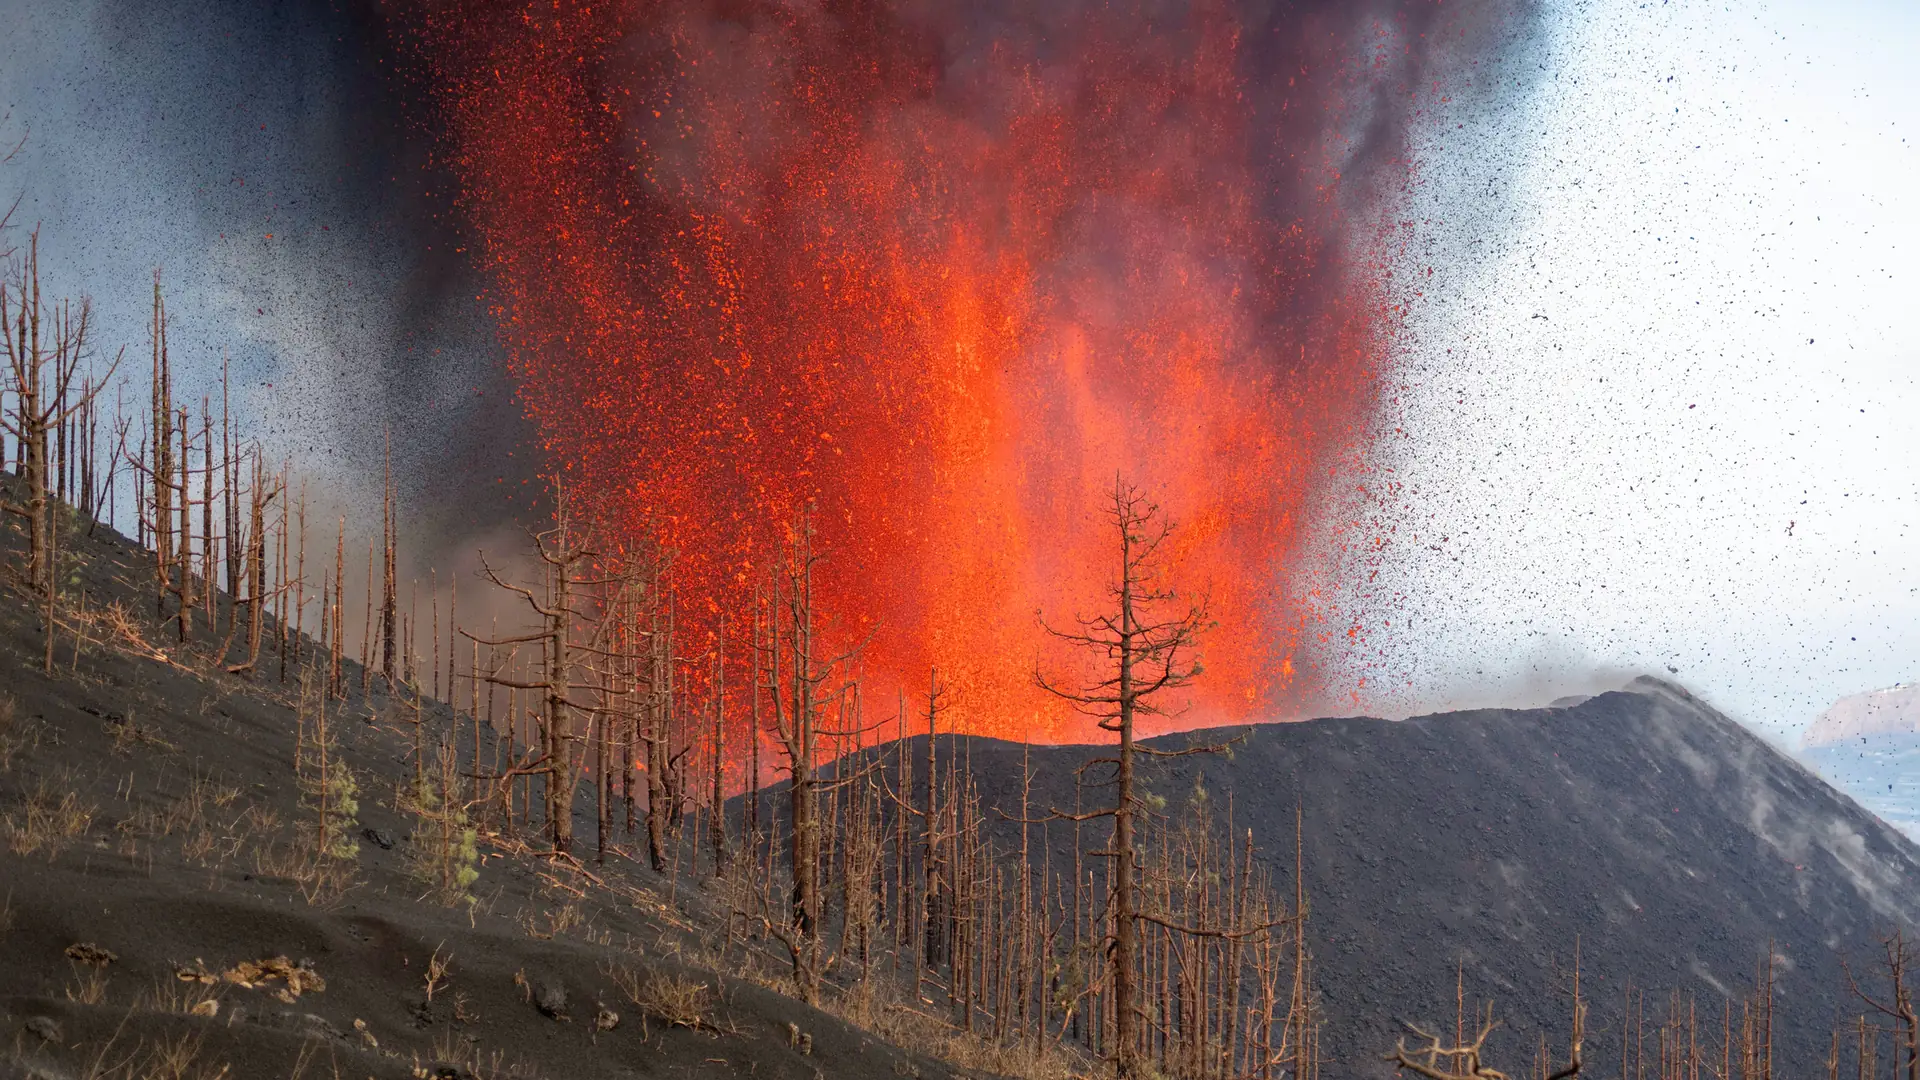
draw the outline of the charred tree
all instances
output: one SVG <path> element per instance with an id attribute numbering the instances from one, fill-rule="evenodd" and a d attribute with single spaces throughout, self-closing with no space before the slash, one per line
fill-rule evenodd
<path id="1" fill-rule="evenodd" d="M 11 393 L 14 408 L 0 415 L 0 424 L 18 443 L 21 460 L 22 502 L 0 503 L 6 511 L 26 518 L 29 543 L 27 577 L 29 587 L 43 591 L 46 621 L 45 669 L 51 671 L 58 587 L 55 520 L 52 498 L 55 482 L 50 442 L 64 431 L 70 419 L 92 405 L 103 383 L 89 383 L 77 398 L 69 400 L 75 378 L 87 356 L 91 326 L 91 303 L 83 297 L 76 308 L 70 300 L 48 305 L 41 296 L 38 231 L 29 235 L 25 259 L 12 282 L 0 280 L 0 351 L 7 358 L 6 389 Z M 117 356 L 108 377 L 120 362 Z"/>
<path id="2" fill-rule="evenodd" d="M 786 919 L 763 918 L 763 924 L 788 950 L 798 994 L 808 1004 L 818 1003 L 823 975 L 821 858 L 822 846 L 821 797 L 829 791 L 868 776 L 868 769 L 823 780 L 819 772 L 820 738 L 853 734 L 849 729 L 832 730 L 822 725 L 822 717 L 851 691 L 851 682 L 842 674 L 854 651 L 824 657 L 813 590 L 814 570 L 823 557 L 814 549 L 811 513 L 807 511 L 795 523 L 768 593 L 771 608 L 765 668 L 771 693 L 773 730 L 784 759 L 781 769 L 788 773 L 788 859 L 791 889 Z"/>
<path id="3" fill-rule="evenodd" d="M 1914 954 L 1902 931 L 1896 930 L 1881 939 L 1882 954 L 1880 964 L 1887 987 L 1877 996 L 1864 989 L 1855 978 L 1850 966 L 1843 965 L 1851 992 L 1864 1004 L 1896 1025 L 1891 1032 L 1896 1049 L 1903 1053 L 1904 1060 L 1899 1067 L 1909 1080 L 1920 1080 L 1920 1009 L 1916 1008 L 1913 988 L 1908 985 L 1911 978 Z"/>
<path id="4" fill-rule="evenodd" d="M 575 775 L 572 747 L 576 714 L 594 712 L 594 706 L 573 700 L 573 692 L 603 688 L 603 683 L 573 681 L 578 660 L 572 636 L 583 615 L 574 608 L 586 588 L 597 583 L 581 578 L 581 572 L 596 556 L 570 516 L 563 488 L 556 499 L 555 525 L 532 536 L 535 552 L 544 570 L 540 590 L 506 581 L 481 553 L 482 573 L 493 585 L 522 598 L 536 619 L 537 629 L 527 634 L 495 640 L 465 635 L 477 643 L 490 646 L 539 645 L 542 653 L 536 679 L 520 679 L 494 672 L 483 679 L 497 687 L 533 691 L 539 695 L 542 744 L 534 758 L 515 765 L 505 778 L 509 783 L 514 775 L 538 772 L 545 778 L 545 811 L 549 840 L 555 853 L 570 854 L 573 844 L 572 818 Z"/>
<path id="5" fill-rule="evenodd" d="M 1092 853 L 1108 860 L 1109 939 L 1104 942 L 1114 1027 L 1108 1055 L 1119 1078 L 1140 1076 L 1146 1043 L 1140 1025 L 1144 1012 L 1137 983 L 1141 968 L 1140 923 L 1151 922 L 1177 932 L 1208 936 L 1242 935 L 1242 931 L 1217 925 L 1184 925 L 1143 908 L 1136 827 L 1145 804 L 1137 785 L 1137 762 L 1142 755 L 1171 756 L 1216 751 L 1221 747 L 1197 747 L 1176 752 L 1145 748 L 1136 742 L 1136 725 L 1142 717 L 1163 714 L 1162 697 L 1191 683 L 1202 671 L 1196 656 L 1200 636 L 1209 624 L 1204 602 L 1186 602 L 1167 581 L 1162 550 L 1175 527 L 1145 493 L 1117 478 L 1104 511 L 1113 529 L 1117 558 L 1105 612 L 1079 619 L 1076 629 L 1046 628 L 1053 637 L 1092 656 L 1096 670 L 1089 680 L 1068 683 L 1036 667 L 1035 681 L 1042 689 L 1065 701 L 1115 737 L 1115 756 L 1090 759 L 1082 768 L 1109 766 L 1113 798 L 1108 806 L 1091 811 L 1053 810 L 1048 820 L 1110 820 L 1109 849 Z"/>

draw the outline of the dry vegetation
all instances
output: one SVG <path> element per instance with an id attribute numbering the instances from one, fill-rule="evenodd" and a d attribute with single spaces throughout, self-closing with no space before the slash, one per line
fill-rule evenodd
<path id="1" fill-rule="evenodd" d="M 92 824 L 97 807 L 84 801 L 79 795 L 48 778 L 42 778 L 27 796 L 23 805 L 0 818 L 0 834 L 4 834 L 8 850 L 19 855 L 44 855 L 50 859 L 85 835 Z"/>
<path id="2" fill-rule="evenodd" d="M 36 747 L 39 741 L 37 726 L 19 714 L 17 703 L 11 695 L 0 692 L 0 773 L 9 770 L 15 757 Z"/>
<path id="3" fill-rule="evenodd" d="M 604 972 L 628 1001 L 649 1016 L 671 1025 L 699 1029 L 714 1029 L 715 995 L 709 983 L 681 973 L 656 971 L 640 972 L 623 964 L 612 964 Z"/>
<path id="4" fill-rule="evenodd" d="M 191 1032 L 182 1033 L 122 1049 L 119 1038 L 112 1039 L 98 1051 L 81 1075 L 84 1080 L 226 1080 L 233 1075 L 229 1065 L 203 1061 L 204 1034 Z"/>

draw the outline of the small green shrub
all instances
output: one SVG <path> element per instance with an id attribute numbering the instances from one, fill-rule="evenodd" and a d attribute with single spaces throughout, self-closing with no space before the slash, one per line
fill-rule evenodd
<path id="1" fill-rule="evenodd" d="M 296 763 L 303 799 L 313 833 L 313 854 L 317 860 L 350 861 L 358 857 L 359 846 L 353 832 L 357 824 L 359 787 L 351 769 L 342 758 L 328 724 L 327 703 L 319 693 L 310 672 L 303 676 L 299 713 L 301 731 Z"/>
<path id="2" fill-rule="evenodd" d="M 433 775 L 421 774 L 408 801 L 416 821 L 410 848 L 412 873 L 432 894 L 446 904 L 475 903 L 470 887 L 479 879 L 477 833 L 470 820 L 467 805 L 459 794 L 453 753 L 442 747 Z"/>

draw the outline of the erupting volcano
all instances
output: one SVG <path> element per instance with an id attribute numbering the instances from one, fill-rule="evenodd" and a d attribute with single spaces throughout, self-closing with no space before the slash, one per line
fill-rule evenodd
<path id="1" fill-rule="evenodd" d="M 766 553 L 809 503 L 826 553 L 819 595 L 844 635 L 866 637 L 865 671 L 917 687 L 938 666 L 962 729 L 1019 737 L 1068 738 L 1086 733 L 1031 686 L 1044 631 L 1098 602 L 1113 559 L 1097 507 L 1118 473 L 1154 492 L 1179 523 L 1178 576 L 1210 601 L 1207 671 L 1184 723 L 1241 719 L 1312 688 L 1311 647 L 1324 612 L 1301 575 L 1316 514 L 1346 452 L 1366 437 L 1378 368 L 1389 359 L 1397 315 L 1385 286 L 1382 211 L 1407 178 L 1402 133 L 1423 92 L 1429 38 L 1446 32 L 1437 2 L 1156 5 L 541 1 L 476 17 L 424 8 L 400 18 L 431 76 L 513 372 L 553 469 L 601 521 L 654 530 L 677 552 L 675 583 L 692 617 L 734 636 Z"/>

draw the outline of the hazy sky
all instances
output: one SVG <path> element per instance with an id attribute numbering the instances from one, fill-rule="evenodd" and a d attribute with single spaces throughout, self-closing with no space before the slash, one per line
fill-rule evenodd
<path id="1" fill-rule="evenodd" d="M 1442 111 L 1429 125 L 1402 274 L 1426 294 L 1412 299 L 1409 354 L 1380 459 L 1404 485 L 1378 516 L 1397 528 L 1366 616 L 1374 682 L 1362 699 L 1389 714 L 1447 703 L 1516 702 L 1639 671 L 1666 672 L 1771 735 L 1789 736 L 1838 695 L 1920 677 L 1920 319 L 1920 108 L 1920 5 L 1891 2 L 1560 2 L 1554 3 L 1544 76 L 1528 99 L 1479 131 L 1459 130 Z"/>
<path id="2" fill-rule="evenodd" d="M 1370 514 L 1393 533 L 1369 595 L 1348 600 L 1369 628 L 1359 660 L 1370 665 L 1361 707 L 1392 715 L 1449 703 L 1529 703 L 1646 671 L 1667 672 L 1759 729 L 1786 738 L 1839 695 L 1920 676 L 1920 384 L 1920 181 L 1920 4 L 1895 0 L 1550 0 L 1541 69 L 1497 111 L 1429 112 L 1395 270 L 1410 306 L 1405 350 L 1376 462 L 1402 485 Z M 407 304 L 394 296 L 426 275 L 406 196 L 368 196 L 394 148 L 361 146 L 364 116 L 387 107 L 340 80 L 376 61 L 358 53 L 309 57 L 291 40 L 347 40 L 323 15 L 259 19 L 228 3 L 218 39 L 136 3 L 1 1 L 0 105 L 37 124 L 26 154 L 0 190 L 27 189 L 29 218 L 49 223 L 55 288 L 87 287 L 101 297 L 108 334 L 142 348 L 147 273 L 169 266 L 182 353 L 206 380 L 227 347 L 242 370 L 242 400 L 323 475 L 335 417 L 428 405 L 432 419 L 402 434 L 434 449 L 464 430 L 490 442 L 480 470 L 499 469 L 508 418 L 472 423 L 468 410 L 493 361 L 458 288 L 430 288 Z"/>
<path id="3" fill-rule="evenodd" d="M 232 361 L 234 408 L 279 453 L 297 455 L 301 473 L 376 515 L 382 425 L 392 420 L 401 482 L 430 497 L 452 481 L 508 472 L 505 454 L 518 435 L 473 282 L 440 202 L 421 197 L 437 178 L 421 171 L 418 130 L 408 127 L 387 76 L 384 31 L 328 0 L 259 4 L 249 0 L 0 0 L 0 112 L 12 113 L 4 133 L 27 140 L 16 161 L 0 173 L 0 194 L 24 193 L 19 224 L 43 228 L 43 268 L 49 290 L 93 295 L 101 346 L 128 345 L 144 380 L 152 273 L 160 267 L 167 286 L 177 397 L 196 405 L 204 394 L 218 394 L 223 355 Z"/>

